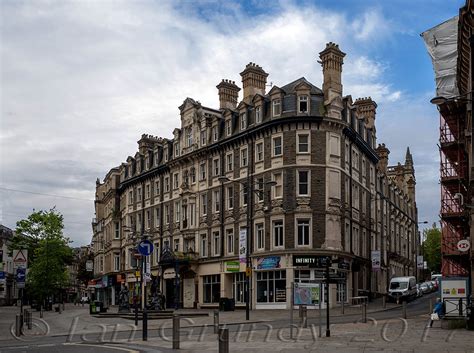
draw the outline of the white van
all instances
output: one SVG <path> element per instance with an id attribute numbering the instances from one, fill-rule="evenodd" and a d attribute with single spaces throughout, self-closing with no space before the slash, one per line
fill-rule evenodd
<path id="1" fill-rule="evenodd" d="M 417 294 L 416 281 L 415 277 L 396 277 L 391 279 L 388 292 L 388 299 L 396 302 L 407 301 L 415 299 Z"/>

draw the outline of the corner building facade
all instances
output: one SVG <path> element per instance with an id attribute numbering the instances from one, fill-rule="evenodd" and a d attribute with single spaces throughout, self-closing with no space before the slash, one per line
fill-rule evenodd
<path id="1" fill-rule="evenodd" d="M 244 286 L 246 264 L 239 261 L 239 233 L 250 224 L 248 231 L 251 268 L 250 292 L 252 309 L 290 307 L 291 282 L 305 282 L 319 278 L 318 269 L 295 265 L 296 260 L 316 256 L 330 256 L 341 265 L 330 271 L 343 273 L 347 281 L 332 285 L 330 306 L 356 295 L 385 293 L 389 278 L 396 274 L 414 274 L 418 232 L 414 187 L 412 194 L 389 178 L 387 168 L 380 168 L 380 151 L 376 150 L 375 103 L 370 97 L 352 101 L 351 96 L 343 96 L 341 79 L 344 54 L 335 43 L 329 43 L 320 54 L 324 80 L 321 90 L 303 77 L 281 87 L 274 86 L 266 93 L 267 72 L 252 62 L 241 72 L 243 96 L 239 101 L 240 88 L 233 81 L 223 80 L 217 85 L 220 109 L 209 108 L 188 97 L 180 107 L 181 127 L 173 131 L 173 140 L 142 134 L 137 154 L 109 172 L 103 183 L 98 183 L 97 190 L 119 178 L 116 187 L 96 194 L 96 212 L 104 216 L 95 223 L 93 242 L 101 245 L 96 263 L 113 259 L 117 262 L 103 266 L 96 279 L 109 275 L 105 268 L 113 268 L 112 275 L 135 288 L 137 259 L 134 253 L 138 240 L 145 234 L 154 244 L 154 252 L 149 258 L 152 281 L 164 293 L 168 307 L 200 308 L 215 307 L 221 297 L 234 298 L 237 307 L 245 306 Z M 372 270 L 371 251 L 381 252 L 381 264 L 376 273 Z M 103 221 L 111 227 L 108 232 L 96 227 Z M 116 207 L 110 206 L 116 200 Z"/>

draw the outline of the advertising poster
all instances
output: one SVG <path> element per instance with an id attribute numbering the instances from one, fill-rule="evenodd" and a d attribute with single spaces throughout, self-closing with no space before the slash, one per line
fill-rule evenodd
<path id="1" fill-rule="evenodd" d="M 280 265 L 281 257 L 279 256 L 271 256 L 269 257 L 257 258 L 257 269 L 259 270 L 280 268 L 282 266 Z"/>
<path id="2" fill-rule="evenodd" d="M 379 271 L 381 268 L 381 255 L 379 250 L 373 250 L 371 253 L 372 266 L 372 270 L 375 271 Z"/>
<path id="3" fill-rule="evenodd" d="M 239 257 L 240 263 L 246 263 L 246 259 L 247 239 L 247 229 L 241 229 L 239 235 Z"/>

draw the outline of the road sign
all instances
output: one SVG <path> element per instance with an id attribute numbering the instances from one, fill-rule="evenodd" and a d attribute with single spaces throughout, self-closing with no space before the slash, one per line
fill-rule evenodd
<path id="1" fill-rule="evenodd" d="M 144 256 L 148 256 L 152 254 L 153 250 L 153 244 L 150 240 L 144 239 L 146 240 L 142 240 L 138 245 L 138 252 Z"/>
<path id="2" fill-rule="evenodd" d="M 26 269 L 24 268 L 17 268 L 16 273 L 16 277 L 17 287 L 20 288 L 24 288 L 26 277 Z"/>
<path id="3" fill-rule="evenodd" d="M 13 250 L 13 261 L 14 269 L 21 268 L 26 268 L 27 266 L 27 261 L 28 253 L 26 249 L 23 249 L 19 250 Z"/>
<path id="4" fill-rule="evenodd" d="M 252 270 L 250 267 L 247 267 L 246 270 L 246 276 L 249 277 L 251 276 Z"/>
<path id="5" fill-rule="evenodd" d="M 459 241 L 458 241 L 457 245 L 457 249 L 462 252 L 467 252 L 470 248 L 470 244 L 468 240 L 467 239 L 463 239 Z"/>

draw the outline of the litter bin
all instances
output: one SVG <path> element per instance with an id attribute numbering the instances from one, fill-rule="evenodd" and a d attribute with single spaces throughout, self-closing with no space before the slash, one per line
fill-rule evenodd
<path id="1" fill-rule="evenodd" d="M 90 313 L 91 315 L 96 313 L 96 305 L 94 301 L 91 301 L 89 305 Z"/>
<path id="2" fill-rule="evenodd" d="M 236 299 L 223 297 L 224 298 L 220 298 L 219 303 L 219 310 L 222 311 L 234 311 L 235 309 L 235 300 Z"/>

